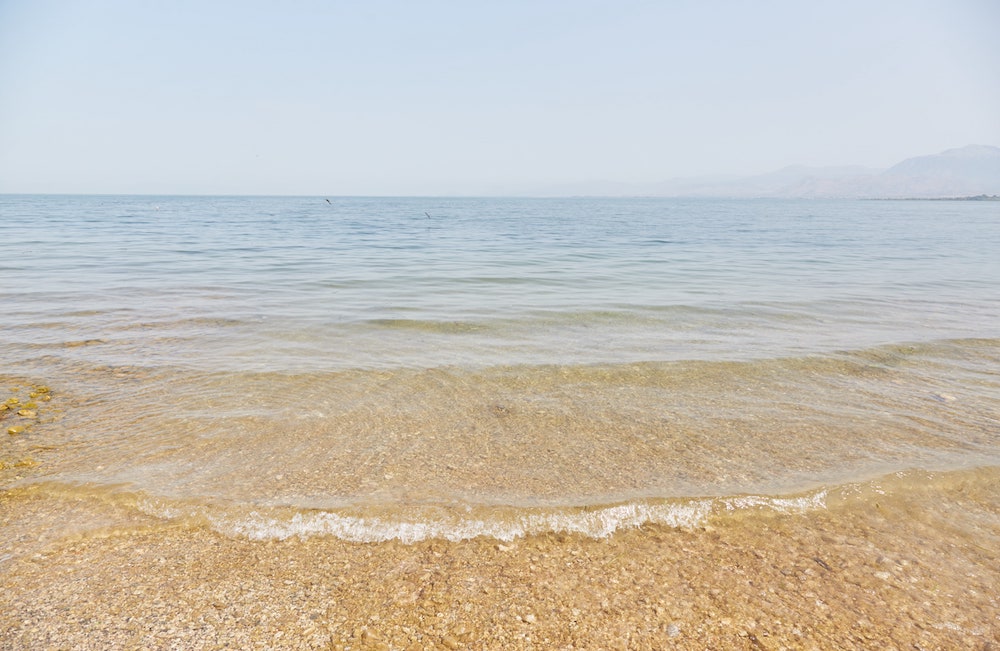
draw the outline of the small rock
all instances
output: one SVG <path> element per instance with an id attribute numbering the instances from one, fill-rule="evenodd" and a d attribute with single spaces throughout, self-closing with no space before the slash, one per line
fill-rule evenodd
<path id="1" fill-rule="evenodd" d="M 462 645 L 460 641 L 454 637 L 450 635 L 445 635 L 442 639 L 442 643 L 446 648 L 451 649 L 459 649 Z"/>
<path id="2" fill-rule="evenodd" d="M 18 411 L 18 415 L 25 418 L 37 418 L 37 412 L 33 410 L 27 409 L 23 409 Z"/>
<path id="3" fill-rule="evenodd" d="M 678 625 L 672 623 L 667 627 L 666 632 L 669 638 L 677 638 L 680 634 L 680 629 Z"/>
<path id="4" fill-rule="evenodd" d="M 22 425 L 17 425 L 8 428 L 7 431 L 8 434 L 13 436 L 14 435 L 22 434 L 26 429 L 26 427 Z"/>
<path id="5" fill-rule="evenodd" d="M 532 624 L 536 623 L 537 619 L 535 615 L 531 613 L 525 615 L 523 619 L 526 623 Z"/>

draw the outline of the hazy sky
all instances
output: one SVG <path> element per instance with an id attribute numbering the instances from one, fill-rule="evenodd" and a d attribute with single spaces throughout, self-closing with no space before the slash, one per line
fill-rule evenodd
<path id="1" fill-rule="evenodd" d="M 888 166 L 904 158 L 968 144 L 1000 144 L 1000 1 L 990 0 L 683 1 L 453 1 L 43 0 L 0 0 L 0 192 L 260 194 L 436 194 L 501 192 L 574 181 L 650 182 L 675 177 L 766 172 L 788 164 Z"/>

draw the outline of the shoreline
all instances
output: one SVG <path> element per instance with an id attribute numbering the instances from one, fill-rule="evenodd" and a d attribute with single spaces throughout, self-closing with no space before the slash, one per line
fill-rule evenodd
<path id="1" fill-rule="evenodd" d="M 347 200 L 165 199 L 14 199 L 5 203 L 31 227 L 10 232 L 2 352 L 8 368 L 0 459 L 0 649 L 744 649 L 1000 649 L 1000 305 L 993 204 L 706 201 Z"/>
<path id="2" fill-rule="evenodd" d="M 649 524 L 597 539 L 557 534 L 533 535 L 507 543 L 491 540 L 352 543 L 325 536 L 261 542 L 226 537 L 208 530 L 142 516 L 96 500 L 0 492 L 1 545 L 15 554 L 0 561 L 0 646 L 7 648 L 125 648 L 424 649 L 673 648 L 800 649 L 857 648 L 985 649 L 1000 642 L 1000 601 L 993 593 L 1000 580 L 1000 488 L 987 481 L 985 491 L 969 492 L 959 484 L 930 504 L 914 496 L 852 508 L 835 507 L 797 514 L 739 513 L 690 530 Z"/>

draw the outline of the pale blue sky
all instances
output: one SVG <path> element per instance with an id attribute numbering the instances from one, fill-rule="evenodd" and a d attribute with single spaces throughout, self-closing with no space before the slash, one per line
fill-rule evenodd
<path id="1" fill-rule="evenodd" d="M 974 143 L 1000 145 L 1000 3 L 995 0 L 685 1 L 417 1 L 0 0 L 0 192 L 259 194 L 433 194 L 515 192 L 549 184 L 592 181 L 651 182 L 675 177 L 766 172 L 790 164 L 888 166 L 904 158 Z"/>

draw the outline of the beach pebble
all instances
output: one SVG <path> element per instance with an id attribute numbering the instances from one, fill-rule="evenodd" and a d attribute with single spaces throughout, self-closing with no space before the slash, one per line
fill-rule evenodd
<path id="1" fill-rule="evenodd" d="M 26 427 L 22 425 L 17 425 L 15 426 L 9 427 L 7 431 L 9 435 L 17 435 L 23 433 L 26 429 Z"/>
<path id="2" fill-rule="evenodd" d="M 673 623 L 668 626 L 666 630 L 667 636 L 671 638 L 677 638 L 680 634 L 680 629 L 678 625 Z"/>
<path id="3" fill-rule="evenodd" d="M 18 411 L 18 415 L 25 418 L 37 418 L 37 412 L 33 410 L 27 409 L 23 409 Z"/>

